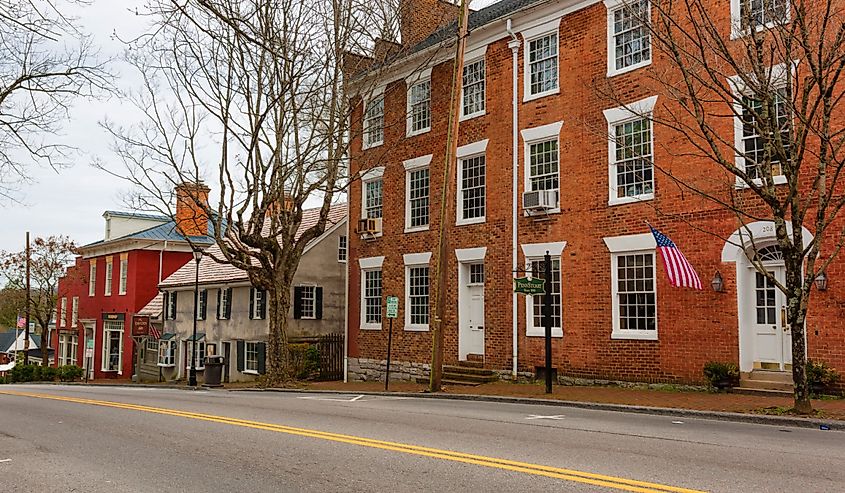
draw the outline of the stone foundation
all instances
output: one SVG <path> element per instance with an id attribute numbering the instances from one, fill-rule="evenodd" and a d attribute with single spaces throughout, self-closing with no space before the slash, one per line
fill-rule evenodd
<path id="1" fill-rule="evenodd" d="M 348 358 L 348 381 L 383 381 L 385 372 L 387 368 L 387 364 L 386 360 L 381 360 L 362 358 Z M 390 370 L 390 381 L 414 381 L 418 378 L 423 378 L 428 379 L 430 374 L 430 364 L 399 361 L 391 361 Z"/>

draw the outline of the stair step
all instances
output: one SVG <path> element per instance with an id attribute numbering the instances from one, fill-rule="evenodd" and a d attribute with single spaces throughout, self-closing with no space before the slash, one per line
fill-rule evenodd
<path id="1" fill-rule="evenodd" d="M 476 387 L 482 385 L 483 382 L 472 382 L 460 381 L 456 380 L 444 379 L 441 383 L 445 385 L 457 386 L 461 386 Z"/>
<path id="2" fill-rule="evenodd" d="M 758 380 L 774 382 L 778 382 L 792 384 L 793 380 L 792 373 L 790 372 L 771 371 L 763 370 L 753 370 L 752 372 L 743 374 L 744 378 L 750 380 Z"/>
<path id="3" fill-rule="evenodd" d="M 443 371 L 445 372 L 461 374 L 467 374 L 478 375 L 491 376 L 496 374 L 493 370 L 475 367 L 454 366 L 450 365 L 443 365 Z"/>
<path id="4" fill-rule="evenodd" d="M 483 368 L 483 361 L 479 360 L 468 360 L 464 361 L 458 361 L 457 366 L 469 368 Z"/>
<path id="5" fill-rule="evenodd" d="M 471 353 L 466 355 L 466 360 L 472 362 L 479 362 L 483 364 L 484 359 L 484 355 L 482 354 L 473 354 Z"/>
<path id="6" fill-rule="evenodd" d="M 445 370 L 442 377 L 445 380 L 449 380 L 465 382 L 472 382 L 481 383 L 494 382 L 499 380 L 498 375 L 484 375 L 468 374 L 447 372 Z"/>
<path id="7" fill-rule="evenodd" d="M 755 388 L 740 387 L 736 387 L 730 390 L 731 393 L 749 395 L 767 396 L 776 397 L 792 397 L 794 392 L 790 391 L 778 390 Z"/>
<path id="8" fill-rule="evenodd" d="M 786 383 L 779 381 L 774 381 L 751 379 L 745 379 L 740 381 L 740 388 L 752 389 L 769 390 L 789 392 L 791 393 L 793 389 L 793 385 L 790 383 Z"/>

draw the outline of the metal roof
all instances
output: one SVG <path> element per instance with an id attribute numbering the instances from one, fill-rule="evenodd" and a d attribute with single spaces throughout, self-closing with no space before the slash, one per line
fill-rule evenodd
<path id="1" fill-rule="evenodd" d="M 170 217 L 164 215 L 152 214 L 130 212 L 118 211 L 114 211 L 108 210 L 104 212 L 103 216 L 109 215 L 109 216 L 141 219 L 150 220 L 165 221 L 169 221 Z"/>
<path id="2" fill-rule="evenodd" d="M 154 225 L 146 229 L 108 240 L 99 240 L 82 246 L 81 249 L 127 240 L 173 241 L 189 241 L 193 243 L 206 244 L 210 244 L 213 240 L 207 236 L 189 236 L 187 237 L 179 232 L 175 221 L 171 219 L 166 218 L 167 222 L 160 224 Z M 208 223 L 209 236 L 214 234 L 214 223 L 210 220 Z"/>

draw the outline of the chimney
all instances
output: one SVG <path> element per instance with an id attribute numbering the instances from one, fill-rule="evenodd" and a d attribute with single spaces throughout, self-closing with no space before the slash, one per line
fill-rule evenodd
<path id="1" fill-rule="evenodd" d="M 408 48 L 412 47 L 424 40 L 439 29 L 457 21 L 460 10 L 458 6 L 447 0 L 399 0 L 399 11 L 400 31 L 403 47 Z"/>
<path id="2" fill-rule="evenodd" d="M 401 44 L 380 38 L 375 38 L 373 56 L 378 63 L 382 63 L 392 56 L 400 52 L 402 48 Z"/>
<path id="3" fill-rule="evenodd" d="M 194 183 L 190 182 L 185 182 L 175 187 L 176 199 L 176 221 L 177 229 L 183 234 L 187 236 L 204 236 L 208 234 L 208 217 L 206 210 L 208 203 L 208 194 L 210 189 L 201 182 Z"/>

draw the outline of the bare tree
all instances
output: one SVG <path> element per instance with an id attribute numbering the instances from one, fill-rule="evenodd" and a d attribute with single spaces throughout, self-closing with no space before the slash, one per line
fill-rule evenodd
<path id="1" fill-rule="evenodd" d="M 812 411 L 806 373 L 805 323 L 814 282 L 837 256 L 845 240 L 845 229 L 840 213 L 845 204 L 845 191 L 842 180 L 845 138 L 842 79 L 845 62 L 845 3 L 841 0 L 741 1 L 733 21 L 713 14 L 713 2 L 706 0 L 651 0 L 627 2 L 625 9 L 644 29 L 646 48 L 653 50 L 654 65 L 648 69 L 648 79 L 658 95 L 658 107 L 651 114 L 629 105 L 629 110 L 647 117 L 658 127 L 669 129 L 673 141 L 665 146 L 669 154 L 701 164 L 700 173 L 692 176 L 654 162 L 654 169 L 671 179 L 681 189 L 703 197 L 737 220 L 741 234 L 736 246 L 743 248 L 751 264 L 786 296 L 786 321 L 792 332 L 792 369 L 795 410 L 804 414 Z M 748 223 L 772 220 L 777 244 L 783 256 L 785 279 L 779 279 L 757 254 L 758 249 Z M 597 84 L 601 92 L 620 104 L 631 103 L 607 84 Z M 809 241 L 802 234 L 806 226 L 814 235 Z"/>
<path id="2" fill-rule="evenodd" d="M 86 4 L 88 0 L 0 0 L 0 197 L 11 198 L 18 184 L 29 179 L 28 167 L 34 164 L 48 165 L 56 169 L 66 165 L 72 146 L 58 142 L 56 138 L 69 116 L 72 103 L 79 97 L 92 97 L 109 90 L 110 76 L 88 36 L 81 31 L 76 20 L 67 13 L 70 9 Z"/>
<path id="3" fill-rule="evenodd" d="M 65 275 L 66 267 L 73 262 L 76 250 L 75 242 L 64 236 L 52 236 L 45 238 L 35 238 L 32 244 L 30 256 L 31 285 L 30 300 L 30 315 L 37 323 L 40 328 L 40 346 L 42 353 L 42 366 L 49 366 L 48 345 L 49 325 L 56 311 L 57 300 L 61 295 L 58 291 L 58 280 Z M 25 288 L 26 284 L 26 252 L 9 252 L 1 251 L 0 256 L 0 274 L 9 281 L 4 291 L 24 292 L 24 309 L 26 302 Z"/>
<path id="4" fill-rule="evenodd" d="M 287 314 L 291 304 L 291 284 L 305 246 L 327 229 L 331 208 L 350 178 L 346 175 L 350 136 L 349 121 L 354 108 L 344 91 L 344 64 L 349 52 L 361 52 L 374 46 L 374 38 L 367 39 L 365 28 L 374 18 L 362 14 L 363 3 L 352 0 L 191 0 L 179 2 L 151 1 L 146 13 L 152 21 L 151 33 L 133 42 L 128 57 L 143 79 L 143 89 L 126 97 L 143 116 L 139 124 L 126 128 L 105 121 L 104 125 L 114 138 L 114 149 L 124 167 L 118 171 L 100 162 L 100 168 L 129 180 L 136 187 L 135 206 L 144 209 L 158 209 L 172 215 L 170 190 L 183 183 L 199 184 L 204 178 L 215 190 L 211 206 L 200 200 L 196 204 L 212 222 L 212 233 L 220 253 L 213 259 L 246 270 L 252 284 L 267 291 L 270 326 L 266 383 L 274 386 L 287 380 Z M 312 227 L 301 229 L 305 205 L 318 204 L 320 217 Z"/>

